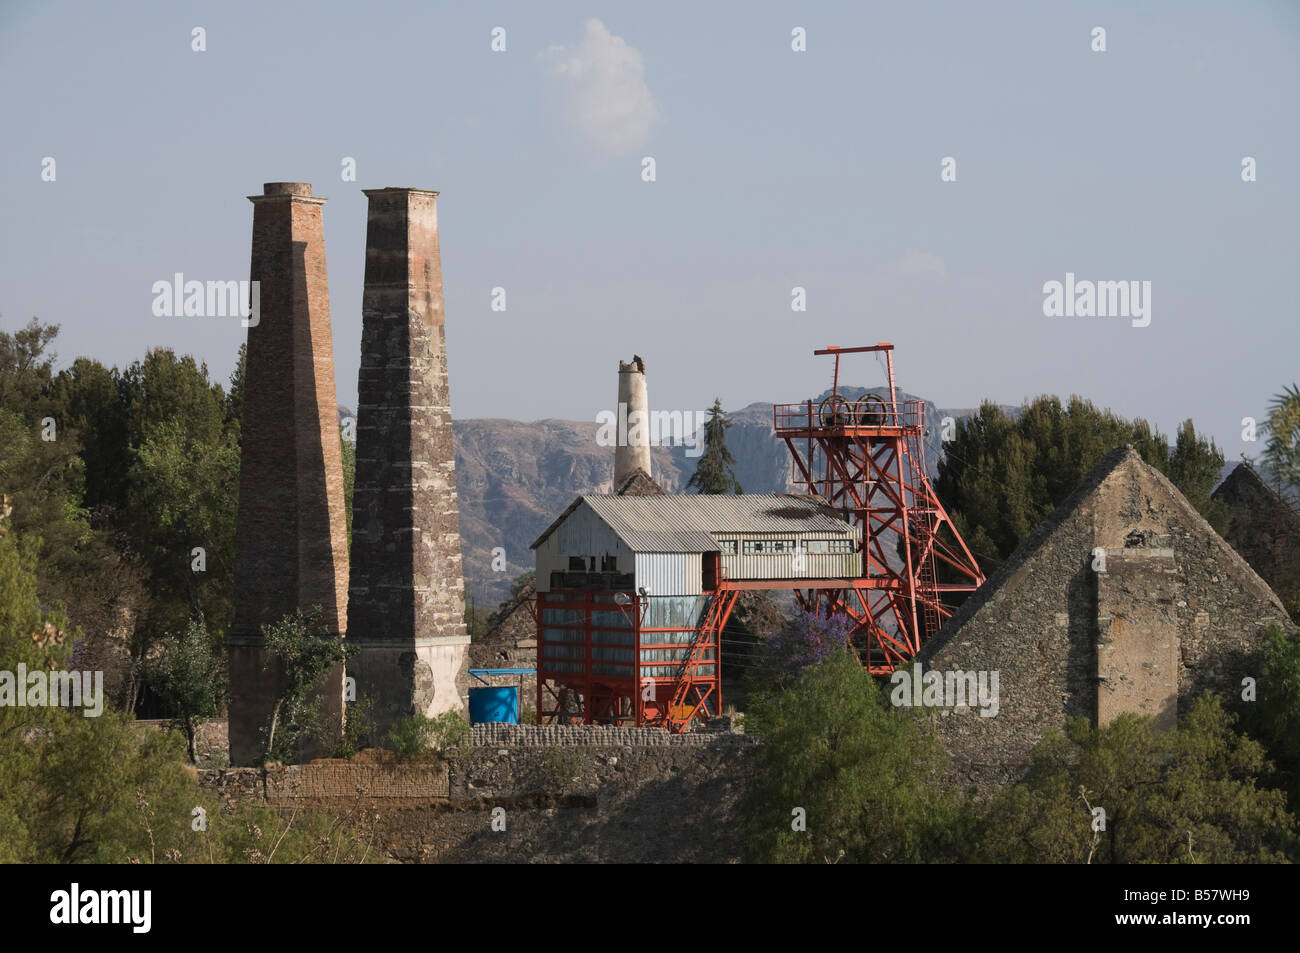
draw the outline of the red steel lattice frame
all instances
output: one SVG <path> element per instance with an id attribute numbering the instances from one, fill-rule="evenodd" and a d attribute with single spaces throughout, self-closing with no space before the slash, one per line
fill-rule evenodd
<path id="1" fill-rule="evenodd" d="M 953 612 L 941 599 L 945 592 L 971 592 L 984 582 L 984 575 L 934 492 L 927 474 L 924 450 L 925 410 L 922 400 L 897 401 L 890 343 L 852 348 L 830 347 L 813 353 L 836 357 L 831 395 L 815 406 L 813 401 L 773 406 L 775 434 L 785 441 L 794 461 L 795 483 L 842 510 L 862 529 L 861 571 L 859 579 L 835 581 L 835 587 L 798 589 L 795 593 L 804 609 L 828 613 L 843 612 L 855 620 L 854 647 L 865 667 L 874 675 L 886 675 L 911 659 Z M 887 363 L 888 401 L 869 395 L 852 404 L 838 392 L 840 356 L 855 353 L 883 353 Z M 939 583 L 937 566 L 946 566 L 959 581 Z M 908 542 L 891 560 L 886 548 L 901 539 Z"/>
<path id="2" fill-rule="evenodd" d="M 728 581 L 720 571 L 695 628 L 645 626 L 647 599 L 632 591 L 568 589 L 539 592 L 533 607 L 538 632 L 537 711 L 541 722 L 632 724 L 682 731 L 697 717 L 721 710 L 721 635 L 741 589 L 793 589 L 803 608 L 824 613 L 844 613 L 855 620 L 854 648 L 867 671 L 884 676 L 910 660 L 953 612 L 941 599 L 945 592 L 971 592 L 985 581 L 981 570 L 933 490 L 927 474 L 924 449 L 925 412 L 922 400 L 897 401 L 890 343 L 873 346 L 817 350 L 815 355 L 835 355 L 832 394 L 815 407 L 814 401 L 774 406 L 774 429 L 793 455 L 796 484 L 845 512 L 862 530 L 860 574 L 848 579 Z M 884 353 L 888 379 L 888 401 L 870 394 L 852 405 L 838 391 L 840 357 L 846 353 Z M 550 626 L 567 632 L 564 639 L 547 639 L 547 612 L 553 609 L 578 615 Z M 682 659 L 666 662 L 653 653 L 682 649 L 681 635 L 690 632 L 689 648 Z M 568 645 L 570 655 L 549 658 L 548 646 Z M 944 565 L 958 582 L 938 582 L 937 567 Z M 887 546 L 908 541 L 891 559 Z M 621 612 L 613 625 L 599 622 Z M 625 660 L 611 658 L 621 650 L 630 654 Z M 631 633 L 628 643 L 611 639 Z"/>

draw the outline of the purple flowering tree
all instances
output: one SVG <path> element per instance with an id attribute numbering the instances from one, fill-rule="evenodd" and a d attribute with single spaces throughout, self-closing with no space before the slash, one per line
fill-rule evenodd
<path id="1" fill-rule="evenodd" d="M 831 656 L 847 650 L 854 623 L 852 619 L 842 614 L 826 616 L 801 609 L 769 642 L 770 656 L 780 669 L 795 674 L 820 663 Z"/>

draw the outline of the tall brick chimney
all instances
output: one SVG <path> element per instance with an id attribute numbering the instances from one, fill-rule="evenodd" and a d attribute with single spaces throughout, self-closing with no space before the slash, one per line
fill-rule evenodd
<path id="1" fill-rule="evenodd" d="M 249 197 L 254 207 L 250 280 L 260 283 L 260 316 L 248 327 L 236 548 L 234 621 L 228 641 L 230 686 L 229 733 L 231 764 L 255 764 L 263 754 L 261 733 L 270 721 L 278 671 L 262 671 L 267 658 L 261 627 L 297 610 L 320 605 L 329 631 L 341 635 L 346 618 L 348 561 L 343 480 L 322 223 L 323 197 L 314 197 L 307 183 L 266 183 L 263 195 Z M 342 667 L 333 673 L 322 690 L 326 714 L 336 726 L 342 723 Z"/>
<path id="2" fill-rule="evenodd" d="M 443 295 L 436 210 L 437 192 L 405 188 L 365 190 L 369 202 L 358 406 L 348 638 L 363 651 L 349 663 L 349 674 L 356 677 L 357 701 L 370 700 L 375 727 L 380 730 L 414 713 L 429 715 L 465 709 L 469 637 L 464 622 L 464 591 L 446 355 Z"/>

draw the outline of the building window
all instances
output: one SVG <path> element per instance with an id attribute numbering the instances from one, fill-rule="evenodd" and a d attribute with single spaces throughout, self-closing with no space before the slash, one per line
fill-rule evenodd
<path id="1" fill-rule="evenodd" d="M 585 558 L 581 556 L 570 556 L 568 559 L 570 571 L 584 571 L 587 569 Z"/>
<path id="2" fill-rule="evenodd" d="M 737 552 L 737 540 L 723 540 L 719 542 L 720 551 L 724 555 L 735 555 Z"/>
<path id="3" fill-rule="evenodd" d="M 777 554 L 794 552 L 795 545 L 793 540 L 744 540 L 743 550 L 744 554 Z"/>
<path id="4" fill-rule="evenodd" d="M 850 554 L 855 552 L 855 540 L 849 539 L 832 539 L 830 540 L 811 540 L 805 541 L 806 552 L 810 554 Z"/>
<path id="5" fill-rule="evenodd" d="M 854 547 L 855 540 L 808 540 L 803 543 L 810 555 L 826 553 L 854 553 L 858 550 Z"/>

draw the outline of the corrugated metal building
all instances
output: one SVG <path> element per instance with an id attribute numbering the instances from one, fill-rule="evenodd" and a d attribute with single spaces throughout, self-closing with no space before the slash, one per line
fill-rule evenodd
<path id="1" fill-rule="evenodd" d="M 844 579 L 860 574 L 860 530 L 818 498 L 781 495 L 666 495 L 581 496 L 535 541 L 538 624 L 538 713 L 545 719 L 662 724 L 679 729 L 699 714 L 716 714 L 720 700 L 719 637 L 737 593 L 726 581 Z"/>
<path id="2" fill-rule="evenodd" d="M 835 510 L 815 498 L 773 494 L 733 495 L 665 495 L 636 497 L 591 495 L 578 497 L 534 543 L 538 591 L 568 588 L 643 589 L 650 595 L 697 595 L 716 586 L 709 573 L 709 554 L 714 554 L 725 580 L 772 580 L 850 578 L 860 574 L 860 531 Z"/>

